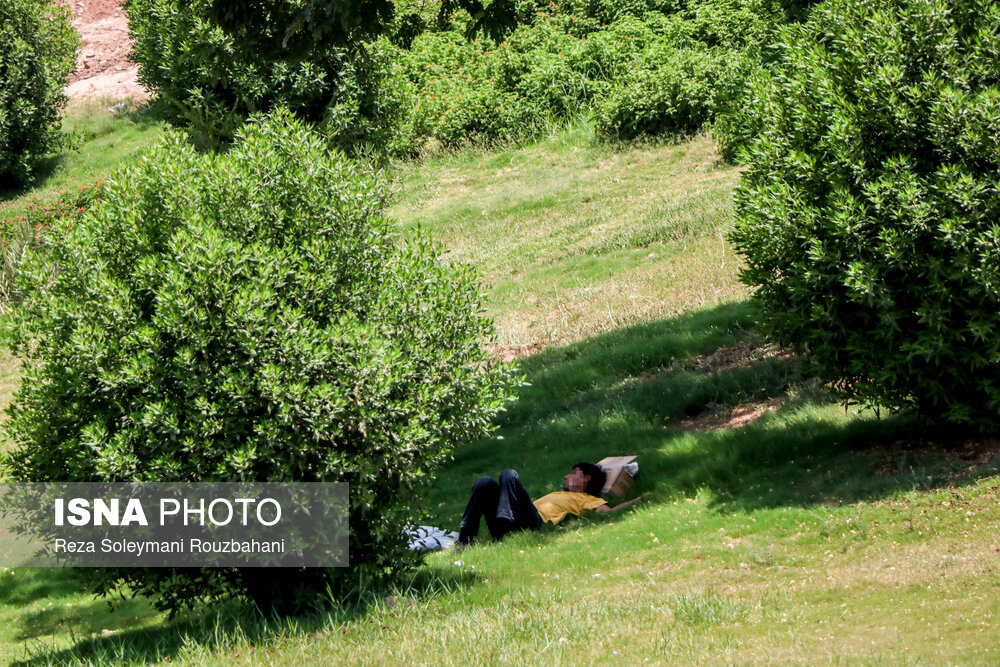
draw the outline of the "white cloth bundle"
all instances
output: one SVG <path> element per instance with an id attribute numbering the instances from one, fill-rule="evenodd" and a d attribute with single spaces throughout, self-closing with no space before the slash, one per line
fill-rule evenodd
<path id="1" fill-rule="evenodd" d="M 426 551 L 435 551 L 445 549 L 453 546 L 459 537 L 458 533 L 431 526 L 420 526 L 418 527 L 408 526 L 406 530 L 409 541 L 409 550 Z"/>

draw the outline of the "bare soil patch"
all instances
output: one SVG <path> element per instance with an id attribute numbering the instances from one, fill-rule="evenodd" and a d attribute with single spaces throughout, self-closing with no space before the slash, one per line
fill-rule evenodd
<path id="1" fill-rule="evenodd" d="M 774 412 L 782 402 L 782 397 L 775 397 L 762 401 L 750 401 L 742 403 L 734 407 L 726 406 L 719 406 L 705 411 L 693 417 L 685 419 L 680 422 L 681 427 L 688 430 L 709 431 L 715 431 L 742 427 L 752 423 L 767 413 Z"/>
<path id="2" fill-rule="evenodd" d="M 789 349 L 783 349 L 771 344 L 760 345 L 748 344 L 742 344 L 734 346 L 722 347 L 709 354 L 700 356 L 695 359 L 693 364 L 696 369 L 707 373 L 720 373 L 735 369 L 748 363 L 768 359 L 774 359 L 784 362 L 792 363 L 797 360 L 797 356 Z"/>
<path id="3" fill-rule="evenodd" d="M 507 362 L 531 355 L 545 348 L 545 345 L 540 342 L 533 343 L 515 346 L 492 346 L 491 350 L 497 358 L 504 362 Z"/>
<path id="4" fill-rule="evenodd" d="M 128 59 L 133 45 L 128 34 L 128 20 L 119 0 L 71 0 L 70 5 L 74 14 L 73 25 L 81 37 L 81 48 L 77 61 L 77 69 L 68 79 L 66 93 L 70 98 L 103 97 L 118 99 L 131 98 L 146 99 L 150 93 L 137 82 L 138 66 Z"/>

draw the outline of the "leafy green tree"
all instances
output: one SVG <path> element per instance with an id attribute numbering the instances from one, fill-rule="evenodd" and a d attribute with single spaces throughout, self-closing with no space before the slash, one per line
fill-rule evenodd
<path id="1" fill-rule="evenodd" d="M 776 340 L 807 352 L 821 371 L 847 398 L 868 404 L 915 408 L 931 418 L 992 430 L 1000 424 L 1000 190 L 997 179 L 1000 163 L 1000 5 L 982 0 L 836 0 L 816 9 L 809 23 L 784 30 L 774 71 L 762 71 L 747 91 L 744 126 L 758 131 L 743 158 L 748 168 L 736 195 L 739 224 L 730 239 L 747 261 L 742 279 L 754 287 L 765 325 Z"/>
<path id="2" fill-rule="evenodd" d="M 400 79 L 382 41 L 366 41 L 384 31 L 392 17 L 392 4 L 387 0 L 367 0 L 358 3 L 263 0 L 230 3 L 207 0 L 130 0 L 127 6 L 131 34 L 134 40 L 133 58 L 139 65 L 139 80 L 165 102 L 172 123 L 190 130 L 197 140 L 210 149 L 229 141 L 250 115 L 282 107 L 321 127 L 341 147 L 356 144 L 384 145 L 391 140 L 397 119 L 403 108 L 406 82 Z"/>
<path id="3" fill-rule="evenodd" d="M 471 38 L 475 33 L 482 33 L 498 41 L 517 27 L 523 18 L 516 0 L 449 0 L 441 0 L 438 21 L 440 27 L 446 26 L 453 14 L 460 10 L 466 11 L 471 20 L 467 23 L 466 35 Z"/>
<path id="4" fill-rule="evenodd" d="M 66 101 L 63 91 L 67 76 L 74 71 L 79 39 L 70 22 L 69 6 L 52 0 L 0 0 L 0 183 L 0 187 L 28 182 L 39 158 L 61 146 L 60 115 Z"/>
<path id="5" fill-rule="evenodd" d="M 7 432 L 15 446 L 3 461 L 11 478 L 24 481 L 327 481 L 350 483 L 351 568 L 266 571 L 255 569 L 108 569 L 91 571 L 99 593 L 127 586 L 171 610 L 202 600 L 237 595 L 286 610 L 368 580 L 394 576 L 418 561 L 407 548 L 403 527 L 422 518 L 421 490 L 454 447 L 491 431 L 491 418 L 506 404 L 513 384 L 507 367 L 495 362 L 485 347 L 493 335 L 473 273 L 443 260 L 439 249 L 423 235 L 402 239 L 382 213 L 389 191 L 375 172 L 326 149 L 323 140 L 286 112 L 245 125 L 225 155 L 199 155 L 174 132 L 142 160 L 108 180 L 102 199 L 52 251 L 56 274 L 37 257 L 21 276 L 27 297 L 8 322 L 10 347 L 24 363 L 24 379 L 10 410 Z"/>
<path id="6" fill-rule="evenodd" d="M 329 0 L 213 0 L 208 7 L 208 16 L 228 34 L 233 37 L 235 47 L 242 58 L 255 60 L 279 57 L 290 60 L 309 59 L 312 54 L 334 48 L 348 47 L 382 34 L 393 20 L 395 3 L 391 0 L 360 0 L 352 2 Z"/>

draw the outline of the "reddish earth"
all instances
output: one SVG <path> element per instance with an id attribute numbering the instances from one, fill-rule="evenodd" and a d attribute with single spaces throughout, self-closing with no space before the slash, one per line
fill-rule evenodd
<path id="1" fill-rule="evenodd" d="M 121 0 L 69 0 L 74 15 L 73 24 L 81 38 L 81 49 L 78 56 L 76 72 L 69 77 L 65 93 L 71 98 L 91 97 L 122 98 L 146 98 L 150 94 L 137 81 L 138 66 L 127 59 L 131 50 L 127 18 L 121 7 Z"/>
<path id="2" fill-rule="evenodd" d="M 681 427 L 689 430 L 714 431 L 741 427 L 754 422 L 765 414 L 775 411 L 782 401 L 782 397 L 776 397 L 761 401 L 753 401 L 740 404 L 734 407 L 723 406 L 708 410 L 694 417 L 680 421 Z"/>
<path id="3" fill-rule="evenodd" d="M 700 356 L 693 361 L 696 369 L 709 373 L 719 373 L 731 370 L 749 363 L 766 359 L 776 359 L 783 362 L 791 363 L 797 360 L 794 352 L 788 349 L 782 349 L 770 344 L 760 345 L 741 344 L 730 347 L 721 347 L 710 354 Z"/>
<path id="4" fill-rule="evenodd" d="M 489 349 L 502 361 L 507 362 L 524 357 L 528 356 L 544 349 L 544 343 L 534 343 L 516 346 L 493 346 Z"/>

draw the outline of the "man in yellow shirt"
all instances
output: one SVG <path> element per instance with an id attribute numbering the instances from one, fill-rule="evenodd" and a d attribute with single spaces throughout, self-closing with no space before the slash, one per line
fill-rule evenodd
<path id="1" fill-rule="evenodd" d="M 480 477 L 473 485 L 470 499 L 462 518 L 457 546 L 461 547 L 471 543 L 478 533 L 481 518 L 485 518 L 489 531 L 497 542 L 509 533 L 527 529 L 536 529 L 546 522 L 557 524 L 568 514 L 578 515 L 590 509 L 600 512 L 618 511 L 632 505 L 641 500 L 642 496 L 618 505 L 612 509 L 605 500 L 599 497 L 605 483 L 606 475 L 600 467 L 589 463 L 577 463 L 564 478 L 564 491 L 554 492 L 533 501 L 522 484 L 516 471 L 508 469 L 500 473 L 499 482 L 487 476 Z"/>

